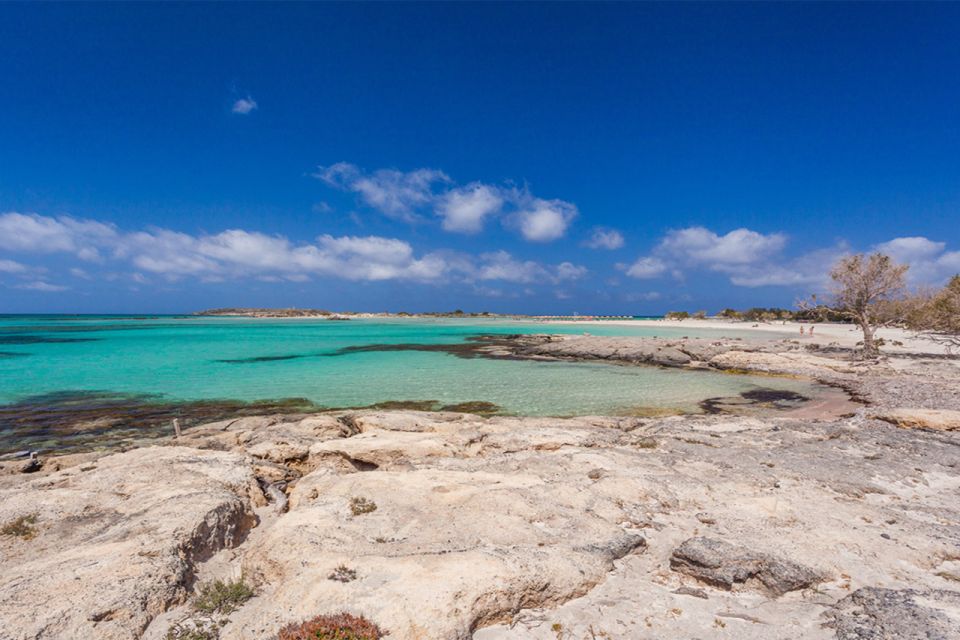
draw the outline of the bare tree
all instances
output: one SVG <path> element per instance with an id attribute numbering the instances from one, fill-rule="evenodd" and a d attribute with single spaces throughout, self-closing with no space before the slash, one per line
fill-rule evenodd
<path id="1" fill-rule="evenodd" d="M 925 336 L 938 343 L 945 345 L 950 352 L 960 349 L 960 275 L 955 275 L 941 291 L 922 292 L 908 299 L 905 323 L 909 328 L 924 332 Z"/>
<path id="2" fill-rule="evenodd" d="M 905 288 L 905 274 L 909 266 L 897 264 L 887 255 L 877 253 L 867 256 L 857 254 L 841 258 L 829 272 L 832 280 L 831 299 L 828 306 L 817 304 L 815 296 L 812 303 L 802 303 L 800 308 L 809 309 L 814 308 L 824 312 L 832 312 L 855 322 L 863 332 L 863 357 L 872 358 L 880 354 L 875 337 L 876 327 L 896 320 L 891 315 L 889 302 L 898 298 Z"/>

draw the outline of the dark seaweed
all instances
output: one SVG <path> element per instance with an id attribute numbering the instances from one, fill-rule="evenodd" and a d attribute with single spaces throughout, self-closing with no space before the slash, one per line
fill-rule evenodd
<path id="1" fill-rule="evenodd" d="M 0 406 L 0 454 L 25 449 L 41 450 L 57 454 L 127 446 L 137 439 L 168 436 L 172 433 L 171 420 L 179 417 L 184 428 L 221 419 L 276 413 L 306 413 L 324 409 L 305 399 L 295 398 L 249 402 L 222 400 L 172 402 L 161 397 L 143 394 L 126 394 L 102 392 L 61 392 L 30 397 L 15 403 Z"/>
<path id="2" fill-rule="evenodd" d="M 795 407 L 799 403 L 809 401 L 808 397 L 793 391 L 764 388 L 760 388 L 742 392 L 736 397 L 716 397 L 706 399 L 697 404 L 705 414 L 718 414 L 726 412 L 731 408 L 754 407 L 764 407 L 778 409 L 786 409 Z"/>
<path id="3" fill-rule="evenodd" d="M 88 342 L 99 340 L 96 338 L 67 338 L 51 337 L 39 335 L 28 335 L 0 335 L 0 344 L 21 345 L 48 343 L 65 343 Z"/>
<path id="4" fill-rule="evenodd" d="M 233 359 L 222 359 L 214 360 L 214 362 L 232 364 L 245 364 L 263 362 L 283 361 L 304 358 L 309 356 L 305 354 L 295 354 L 296 355 L 261 356 Z"/>

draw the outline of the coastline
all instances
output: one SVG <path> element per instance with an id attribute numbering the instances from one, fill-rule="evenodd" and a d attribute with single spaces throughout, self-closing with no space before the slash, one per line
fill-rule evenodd
<path id="1" fill-rule="evenodd" d="M 370 618 L 398 640 L 441 638 L 488 640 L 555 640 L 557 633 L 605 633 L 612 637 L 687 637 L 708 628 L 746 640 L 873 637 L 874 628 L 906 639 L 931 629 L 958 633 L 960 565 L 954 542 L 960 538 L 960 477 L 955 452 L 960 443 L 960 370 L 955 359 L 933 351 L 891 352 L 882 362 L 858 362 L 827 328 L 816 341 L 640 338 L 536 334 L 505 336 L 470 346 L 490 358 L 563 359 L 807 377 L 847 390 L 863 403 L 837 411 L 811 405 L 778 410 L 772 397 L 757 412 L 670 416 L 486 417 L 455 411 L 424 412 L 392 408 L 246 416 L 212 422 L 117 453 L 102 451 L 51 458 L 26 475 L 23 461 L 0 463 L 0 524 L 23 519 L 24 537 L 0 536 L 0 552 L 7 568 L 0 582 L 0 621 L 29 634 L 165 640 L 172 629 L 215 624 L 221 640 L 258 640 L 272 637 L 283 624 L 342 609 Z M 203 617 L 191 604 L 191 585 L 242 576 L 258 595 L 221 617 Z M 52 592 L 59 596 L 41 611 L 34 604 Z M 836 634 L 835 629 L 868 629 L 857 636 Z M 344 566 L 346 582 L 329 578 Z"/>

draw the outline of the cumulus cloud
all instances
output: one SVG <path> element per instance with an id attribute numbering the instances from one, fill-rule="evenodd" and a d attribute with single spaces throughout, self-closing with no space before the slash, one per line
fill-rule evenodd
<path id="1" fill-rule="evenodd" d="M 446 262 L 438 256 L 430 254 L 417 259 L 411 246 L 403 240 L 373 236 L 319 236 L 314 243 L 296 244 L 284 237 L 234 229 L 216 234 L 196 237 L 167 230 L 155 230 L 131 234 L 122 242 L 119 254 L 129 257 L 134 265 L 144 271 L 170 276 L 232 277 L 262 274 L 280 274 L 285 280 L 302 281 L 308 274 L 339 277 L 350 280 L 434 280 L 443 276 L 447 270 Z"/>
<path id="2" fill-rule="evenodd" d="M 519 231 L 525 239 L 535 242 L 548 242 L 562 237 L 578 212 L 576 206 L 563 200 L 536 197 L 527 190 L 475 182 L 460 186 L 440 170 L 423 168 L 405 172 L 394 169 L 384 169 L 368 172 L 350 163 L 340 162 L 329 166 L 322 166 L 312 175 L 331 187 L 356 194 L 365 205 L 391 218 L 409 222 L 421 222 L 425 220 L 424 212 L 430 211 L 441 220 L 442 229 L 450 232 L 472 234 L 481 231 L 488 220 L 499 217 L 509 226 Z"/>
<path id="3" fill-rule="evenodd" d="M 442 224 L 443 229 L 454 232 L 471 234 L 481 231 L 487 218 L 500 212 L 504 204 L 504 199 L 496 188 L 479 183 L 475 183 L 463 188 L 452 189 L 440 197 L 435 212 L 443 219 Z"/>
<path id="4" fill-rule="evenodd" d="M 631 265 L 626 268 L 626 274 L 631 277 L 641 279 L 647 279 L 659 277 L 665 273 L 669 268 L 665 262 L 657 257 L 647 256 L 639 258 Z"/>
<path id="5" fill-rule="evenodd" d="M 513 216 L 514 223 L 519 227 L 521 233 L 525 239 L 535 242 L 550 242 L 563 236 L 567 228 L 578 213 L 575 205 L 561 200 L 548 200 L 532 197 L 521 197 L 520 206 L 517 212 Z"/>
<path id="6" fill-rule="evenodd" d="M 730 274 L 732 283 L 743 286 L 760 286 L 746 283 L 755 276 L 760 277 L 768 274 L 767 264 L 770 258 L 780 253 L 786 244 L 786 236 L 780 233 L 764 234 L 745 228 L 737 229 L 721 235 L 704 227 L 698 226 L 670 231 L 655 247 L 652 255 L 638 257 L 634 264 L 624 267 L 628 276 L 641 279 L 657 278 L 669 272 L 676 278 L 682 278 L 684 269 L 705 268 L 709 270 Z M 787 284 L 789 277 L 784 271 L 779 277 Z M 764 266 L 756 272 L 757 265 Z"/>
<path id="7" fill-rule="evenodd" d="M 116 236 L 116 231 L 113 226 L 95 221 L 77 219 L 67 216 L 55 218 L 15 212 L 0 213 L 0 249 L 16 252 L 48 253 L 61 252 L 70 252 L 85 260 L 98 260 L 100 256 L 98 247 L 113 240 Z"/>
<path id="8" fill-rule="evenodd" d="M 59 252 L 81 256 L 89 252 L 129 265 L 133 274 L 100 273 L 102 277 L 130 277 L 139 284 L 148 284 L 145 273 L 168 280 L 192 278 L 205 282 L 220 282 L 226 279 L 247 277 L 276 282 L 301 282 L 313 277 L 331 277 L 359 281 L 402 280 L 424 282 L 458 281 L 468 283 L 499 280 L 507 282 L 555 284 L 580 279 L 587 273 L 586 268 L 569 262 L 551 265 L 517 259 L 503 251 L 476 256 L 446 251 L 436 251 L 420 255 L 405 240 L 378 236 L 346 236 L 320 235 L 310 242 L 295 242 L 283 236 L 240 229 L 230 229 L 217 233 L 196 235 L 163 228 L 126 232 L 95 221 L 16 214 L 2 214 L 0 226 L 26 231 L 13 242 L 4 234 L 7 249 L 35 253 Z M 13 274 L 27 283 L 20 286 L 51 291 L 54 286 L 37 278 L 44 270 L 28 268 L 13 260 L 1 259 L 0 272 Z M 95 275 L 74 266 L 69 272 L 76 278 L 89 279 Z"/>
<path id="9" fill-rule="evenodd" d="M 508 282 L 529 284 L 538 283 L 547 283 L 554 284 L 565 281 L 572 281 L 583 277 L 587 272 L 586 268 L 568 262 L 564 262 L 554 267 L 546 266 L 534 261 L 523 261 L 515 259 L 511 254 L 505 251 L 499 251 L 480 255 L 480 264 L 474 273 L 475 277 L 480 280 L 499 280 Z"/>
<path id="10" fill-rule="evenodd" d="M 804 287 L 820 290 L 825 289 L 829 279 L 829 270 L 836 261 L 850 252 L 850 246 L 844 242 L 840 242 L 833 246 L 811 251 L 794 258 L 783 259 L 773 262 L 765 262 L 754 264 L 743 264 L 725 269 L 734 285 L 751 288 L 769 286 Z"/>
<path id="11" fill-rule="evenodd" d="M 845 241 L 839 241 L 831 246 L 811 250 L 796 256 L 784 255 L 787 239 L 782 233 L 765 234 L 741 227 L 723 235 L 700 226 L 671 231 L 659 241 L 650 255 L 640 257 L 631 265 L 619 265 L 628 275 L 640 279 L 656 278 L 669 273 L 680 279 L 687 270 L 705 269 L 727 275 L 733 285 L 749 288 L 775 286 L 822 290 L 828 285 L 830 269 L 840 258 L 853 252 L 853 248 Z M 911 283 L 939 286 L 952 275 L 960 271 L 960 251 L 947 251 L 946 243 L 922 237 L 899 237 L 873 246 L 868 250 L 881 252 L 911 266 L 907 277 Z"/>
<path id="12" fill-rule="evenodd" d="M 326 167 L 319 167 L 314 176 L 332 187 L 342 190 L 357 193 L 364 203 L 389 217 L 410 222 L 421 220 L 417 210 L 435 201 L 434 185 L 438 183 L 449 183 L 450 179 L 442 171 L 424 168 L 408 172 L 403 172 L 392 169 L 383 169 L 367 174 L 351 163 L 342 162 Z"/>
<path id="13" fill-rule="evenodd" d="M 247 115 L 258 108 L 258 104 L 253 98 L 248 95 L 247 97 L 236 100 L 232 107 L 232 112 L 236 114 Z"/>
<path id="14" fill-rule="evenodd" d="M 786 237 L 782 234 L 777 233 L 766 235 L 744 228 L 736 229 L 722 236 L 704 227 L 691 227 L 670 232 L 660 243 L 658 251 L 692 264 L 703 264 L 718 270 L 730 265 L 738 265 L 758 262 L 781 250 L 786 245 Z"/>
<path id="15" fill-rule="evenodd" d="M 908 281 L 914 284 L 926 284 L 939 285 L 953 275 L 960 273 L 960 251 L 945 251 L 947 243 L 930 240 L 924 237 L 899 237 L 875 246 L 873 250 L 888 254 L 897 261 L 910 265 L 907 276 Z"/>
<path id="16" fill-rule="evenodd" d="M 589 248 L 596 249 L 615 250 L 623 247 L 625 242 L 623 236 L 618 230 L 601 227 L 595 227 L 592 232 L 590 237 L 583 245 Z"/>

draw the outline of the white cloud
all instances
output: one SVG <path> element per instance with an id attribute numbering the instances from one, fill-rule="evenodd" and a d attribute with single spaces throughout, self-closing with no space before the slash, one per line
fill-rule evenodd
<path id="1" fill-rule="evenodd" d="M 25 273 L 28 269 L 25 265 L 11 260 L 0 259 L 0 273 L 8 273 L 12 274 Z"/>
<path id="2" fill-rule="evenodd" d="M 332 165 L 319 167 L 313 175 L 331 187 L 356 194 L 364 204 L 391 218 L 409 222 L 424 221 L 423 213 L 430 210 L 441 219 L 441 226 L 446 231 L 471 234 L 481 231 L 488 219 L 503 217 L 507 225 L 517 229 L 528 240 L 536 242 L 549 242 L 563 236 L 569 225 L 578 213 L 576 206 L 563 200 L 534 197 L 527 189 L 510 188 L 476 182 L 461 186 L 456 185 L 452 179 L 440 170 L 423 168 L 405 172 L 394 169 L 384 169 L 368 172 L 350 163 L 340 162 Z"/>
<path id="3" fill-rule="evenodd" d="M 875 250 L 890 256 L 899 262 L 910 262 L 930 259 L 944 251 L 946 246 L 945 242 L 936 242 L 923 237 L 899 237 L 889 241 L 876 245 Z"/>
<path id="4" fill-rule="evenodd" d="M 480 183 L 474 183 L 465 187 L 453 189 L 442 195 L 436 208 L 436 213 L 443 218 L 442 226 L 444 230 L 461 233 L 476 233 L 481 231 L 487 218 L 497 214 L 501 211 L 504 204 L 504 199 L 496 188 Z"/>
<path id="5" fill-rule="evenodd" d="M 960 251 L 945 252 L 946 243 L 931 240 L 924 237 L 899 237 L 877 245 L 872 249 L 891 256 L 896 261 L 910 265 L 907 275 L 908 281 L 913 284 L 921 284 L 940 285 L 948 278 L 960 272 Z"/>
<path id="6" fill-rule="evenodd" d="M 584 244 L 587 248 L 596 249 L 615 250 L 623 247 L 625 243 L 623 235 L 617 230 L 600 227 L 595 227 L 590 237 Z"/>
<path id="7" fill-rule="evenodd" d="M 234 229 L 212 235 L 196 237 L 167 230 L 157 230 L 129 234 L 117 255 L 129 257 L 135 266 L 143 270 L 171 277 L 200 276 L 209 279 L 214 277 L 281 274 L 286 280 L 301 281 L 309 274 L 333 276 L 351 280 L 387 280 L 391 279 L 432 280 L 442 277 L 448 269 L 442 258 L 431 254 L 417 259 L 410 245 L 402 240 L 372 236 L 363 237 L 323 235 L 317 238 L 315 244 L 294 245 L 287 238 Z"/>
<path id="8" fill-rule="evenodd" d="M 669 268 L 667 264 L 662 260 L 656 257 L 647 256 L 638 258 L 634 263 L 626 268 L 626 274 L 631 277 L 641 279 L 649 279 L 658 277 L 664 274 Z"/>
<path id="9" fill-rule="evenodd" d="M 519 209 L 513 216 L 514 222 L 519 228 L 524 238 L 534 242 L 548 242 L 558 239 L 564 235 L 569 225 L 578 213 L 577 208 L 573 204 L 560 200 L 547 200 L 525 195 L 520 198 Z"/>
<path id="10" fill-rule="evenodd" d="M 16 252 L 50 253 L 59 252 L 67 252 L 74 253 L 83 260 L 94 261 L 100 258 L 98 248 L 112 241 L 116 236 L 116 231 L 111 225 L 89 220 L 79 220 L 66 216 L 55 218 L 15 212 L 0 213 L 0 248 Z"/>
<path id="11" fill-rule="evenodd" d="M 556 269 L 556 276 L 558 280 L 576 280 L 582 278 L 588 273 L 588 269 L 585 267 L 573 264 L 569 262 L 563 262 L 558 265 Z"/>
<path id="12" fill-rule="evenodd" d="M 31 281 L 33 282 L 24 283 L 16 286 L 17 289 L 45 292 L 61 292 L 67 290 L 67 287 L 53 284 L 43 281 Z"/>
<path id="13" fill-rule="evenodd" d="M 407 172 L 390 169 L 382 169 L 369 174 L 365 173 L 356 166 L 344 161 L 327 167 L 319 167 L 314 176 L 334 188 L 357 193 L 363 202 L 389 217 L 410 222 L 420 220 L 417 210 L 433 202 L 436 198 L 433 191 L 435 183 L 447 183 L 451 180 L 441 171 L 425 168 Z"/>
<path id="14" fill-rule="evenodd" d="M 482 254 L 480 266 L 474 270 L 473 276 L 480 280 L 499 280 L 516 283 L 531 284 L 535 283 L 546 284 L 556 284 L 560 282 L 576 280 L 586 275 L 588 269 L 568 262 L 564 262 L 554 267 L 546 266 L 534 261 L 523 261 L 515 259 L 507 251 L 501 251 Z"/>
<path id="15" fill-rule="evenodd" d="M 539 263 L 532 261 L 519 261 L 515 259 L 505 250 L 481 255 L 482 262 L 477 275 L 480 280 L 500 280 L 517 283 L 530 283 L 547 281 L 550 277 L 548 271 Z"/>
<path id="16" fill-rule="evenodd" d="M 758 262 L 781 250 L 786 245 L 786 237 L 782 234 L 777 233 L 766 235 L 744 228 L 737 229 L 721 236 L 703 227 L 691 227 L 670 232 L 660 243 L 657 251 L 693 264 L 701 264 L 720 270 L 725 266 L 745 264 Z"/>
<path id="17" fill-rule="evenodd" d="M 235 101 L 232 107 L 232 112 L 236 114 L 247 115 L 258 108 L 258 104 L 253 98 L 248 95 L 246 98 L 242 98 Z"/>

